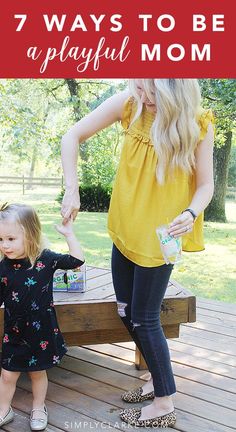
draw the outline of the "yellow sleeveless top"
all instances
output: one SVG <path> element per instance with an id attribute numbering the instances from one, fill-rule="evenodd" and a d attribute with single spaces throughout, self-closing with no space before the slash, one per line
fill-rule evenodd
<path id="1" fill-rule="evenodd" d="M 169 223 L 189 205 L 195 190 L 195 176 L 187 174 L 181 170 L 177 170 L 173 178 L 160 185 L 156 179 L 156 173 L 157 156 L 150 138 L 150 129 L 154 119 L 154 114 L 149 112 L 144 108 L 139 118 L 129 127 L 131 121 L 136 111 L 137 106 L 132 97 L 125 102 L 121 123 L 125 131 L 125 138 L 113 189 L 108 216 L 108 232 L 114 243 L 124 256 L 140 266 L 151 267 L 159 266 L 165 263 L 161 252 L 158 238 L 155 231 L 158 226 Z M 184 251 L 199 251 L 204 249 L 203 236 L 203 213 L 197 217 L 194 224 L 193 231 L 182 238 L 182 247 Z M 200 128 L 200 142 L 206 134 L 209 122 L 213 122 L 213 116 L 211 110 L 201 110 L 198 121 Z"/>

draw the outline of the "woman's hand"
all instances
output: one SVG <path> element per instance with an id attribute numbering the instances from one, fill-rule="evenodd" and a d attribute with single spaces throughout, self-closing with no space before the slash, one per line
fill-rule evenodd
<path id="1" fill-rule="evenodd" d="M 176 238 L 181 236 L 187 234 L 192 231 L 193 226 L 194 222 L 194 219 L 192 215 L 189 211 L 184 211 L 183 213 L 179 215 L 170 223 L 168 231 L 169 234 Z"/>
<path id="2" fill-rule="evenodd" d="M 75 220 L 76 217 L 80 208 L 80 197 L 78 189 L 74 190 L 75 191 L 66 190 L 62 201 L 61 212 L 61 213 L 63 220 L 62 222 L 64 226 L 72 216 L 72 220 Z"/>

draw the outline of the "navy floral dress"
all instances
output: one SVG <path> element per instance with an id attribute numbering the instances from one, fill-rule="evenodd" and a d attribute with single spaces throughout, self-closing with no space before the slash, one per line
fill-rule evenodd
<path id="1" fill-rule="evenodd" d="M 68 254 L 59 254 L 45 249 L 35 263 L 32 268 L 29 259 L 10 259 L 6 257 L 0 262 L 0 306 L 3 302 L 5 306 L 4 317 L 4 332 L 2 344 L 2 355 L 1 364 L 4 369 L 11 371 L 34 371 L 45 370 L 58 364 L 67 350 L 61 333 L 58 324 L 53 302 L 53 294 L 52 289 L 53 279 L 53 275 L 56 269 L 72 269 L 84 264 L 79 259 L 75 258 Z"/>

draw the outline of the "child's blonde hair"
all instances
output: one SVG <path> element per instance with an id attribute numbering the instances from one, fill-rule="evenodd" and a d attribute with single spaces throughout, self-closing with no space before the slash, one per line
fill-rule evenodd
<path id="1" fill-rule="evenodd" d="M 156 175 L 159 182 L 163 183 L 170 173 L 179 168 L 190 174 L 195 167 L 195 153 L 196 147 L 199 141 L 200 130 L 197 119 L 200 108 L 201 99 L 200 88 L 197 79 L 141 79 L 142 86 L 151 103 L 155 104 L 157 109 L 154 121 L 151 130 L 151 138 L 158 157 Z M 131 125 L 139 117 L 142 111 L 143 107 L 137 87 L 137 80 L 133 79 L 129 81 L 131 93 L 137 102 L 137 111 Z"/>
<path id="2" fill-rule="evenodd" d="M 26 257 L 30 260 L 31 264 L 33 265 L 37 258 L 41 253 L 43 249 L 42 233 L 41 229 L 41 225 L 40 221 L 36 212 L 32 207 L 28 205 L 15 203 L 13 204 L 9 204 L 3 204 L 0 209 L 0 222 L 6 222 L 9 220 L 14 221 L 20 225 L 23 230 L 24 234 L 24 241 L 25 253 Z"/>

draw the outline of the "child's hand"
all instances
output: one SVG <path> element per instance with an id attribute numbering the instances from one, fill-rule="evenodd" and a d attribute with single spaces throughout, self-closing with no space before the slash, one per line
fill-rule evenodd
<path id="1" fill-rule="evenodd" d="M 73 234 L 73 221 L 71 217 L 66 223 L 59 225 L 55 225 L 55 228 L 58 232 L 66 237 L 71 236 L 69 235 Z"/>

